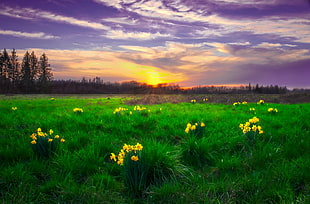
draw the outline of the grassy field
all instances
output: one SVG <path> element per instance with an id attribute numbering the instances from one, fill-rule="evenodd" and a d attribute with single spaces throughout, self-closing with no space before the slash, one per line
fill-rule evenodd
<path id="1" fill-rule="evenodd" d="M 134 106 L 141 102 L 141 97 L 121 96 L 107 96 L 103 95 L 91 97 L 35 95 L 36 96 L 24 96 L 0 97 L 0 161 L 0 200 L 4 203 L 310 203 L 310 103 L 286 104 L 273 103 L 273 98 L 269 100 L 267 96 L 256 97 L 257 100 L 262 99 L 266 102 L 261 104 L 248 100 L 252 103 L 232 105 L 233 99 L 226 100 L 232 104 L 212 103 L 212 97 L 205 101 L 203 96 L 191 96 L 198 101 L 191 103 L 190 98 L 178 100 L 178 96 L 173 96 L 174 100 L 172 104 L 164 96 L 160 98 L 165 103 L 157 104 L 153 100 L 150 105 L 140 105 L 140 109 Z M 56 151 L 48 157 L 41 157 L 32 149 L 40 143 L 32 144 L 33 139 L 29 137 L 34 133 L 40 134 L 38 128 L 56 141 L 56 134 L 66 141 L 59 142 Z M 263 130 L 263 134 L 244 134 L 238 125 L 244 124 L 255 116 L 260 119 L 257 123 Z M 135 145 L 140 143 L 144 149 L 125 151 L 124 164 L 120 165 L 110 157 L 112 153 L 118 154 L 125 144 Z M 185 132 L 188 123 L 196 124 L 195 129 Z M 279 112 L 269 113 L 268 108 L 276 108 Z M 73 112 L 74 108 L 81 108 L 83 112 Z M 138 161 L 134 161 L 131 156 L 137 156 Z M 120 106 L 123 110 L 117 110 Z"/>

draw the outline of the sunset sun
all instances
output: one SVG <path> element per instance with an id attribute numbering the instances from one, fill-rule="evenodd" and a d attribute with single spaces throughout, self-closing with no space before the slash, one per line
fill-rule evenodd
<path id="1" fill-rule="evenodd" d="M 157 72 L 148 72 L 148 77 L 147 75 L 146 83 L 150 85 L 156 85 L 163 82 L 161 80 L 160 78 L 160 74 Z"/>

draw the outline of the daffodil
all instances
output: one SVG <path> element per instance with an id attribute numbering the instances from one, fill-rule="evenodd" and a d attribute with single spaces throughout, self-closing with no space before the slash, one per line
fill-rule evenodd
<path id="1" fill-rule="evenodd" d="M 136 161 L 140 160 L 139 159 L 138 156 L 133 156 L 132 155 L 131 160 Z"/>
<path id="2" fill-rule="evenodd" d="M 113 152 L 112 154 L 111 152 L 110 159 L 116 161 L 116 156 Z"/>
<path id="3" fill-rule="evenodd" d="M 83 113 L 83 109 L 81 108 L 75 108 L 74 107 L 73 112 L 78 113 Z"/>
<path id="4" fill-rule="evenodd" d="M 137 143 L 135 146 L 135 150 L 140 151 L 144 148 L 143 147 L 140 143 Z"/>

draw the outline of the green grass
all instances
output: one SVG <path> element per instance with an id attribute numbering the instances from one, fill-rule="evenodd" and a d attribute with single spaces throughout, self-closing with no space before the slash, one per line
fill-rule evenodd
<path id="1" fill-rule="evenodd" d="M 6 203 L 195 203 L 309 203 L 310 189 L 310 104 L 299 104 L 289 105 L 268 103 L 268 98 L 262 98 L 267 102 L 263 105 L 252 103 L 235 107 L 231 105 L 204 103 L 191 103 L 144 105 L 150 112 L 146 114 L 140 114 L 134 111 L 134 106 L 124 104 L 130 97 L 105 97 L 85 98 L 52 96 L 57 100 L 50 100 L 50 96 L 40 96 L 2 97 L 0 101 L 0 201 Z M 146 156 L 145 161 L 149 168 L 147 184 L 140 195 L 133 195 L 127 187 L 123 175 L 123 167 L 110 160 L 110 152 L 117 153 L 124 144 L 135 144 L 141 143 Z M 49 159 L 38 158 L 32 150 L 29 136 L 40 127 L 44 133 L 51 129 L 67 141 L 59 145 L 59 151 Z M 257 115 L 265 134 L 258 135 L 254 146 L 249 146 L 239 127 L 239 123 L 243 123 Z M 197 121 L 205 123 L 204 135 L 200 138 L 192 137 L 184 131 L 188 122 L 193 123 Z M 128 108 L 133 114 L 116 115 L 112 112 L 119 107 Z M 270 107 L 279 109 L 278 114 L 271 114 L 266 111 Z M 73 108 L 82 108 L 84 113 L 78 114 L 73 113 Z M 250 107 L 256 108 L 255 115 L 249 111 Z M 18 107 L 14 112 L 11 107 Z"/>

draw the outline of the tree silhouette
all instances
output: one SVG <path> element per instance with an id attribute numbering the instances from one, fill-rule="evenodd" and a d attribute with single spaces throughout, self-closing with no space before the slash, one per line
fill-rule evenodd
<path id="1" fill-rule="evenodd" d="M 49 88 L 50 84 L 50 83 L 53 79 L 53 73 L 52 75 L 50 64 L 48 62 L 48 58 L 44 52 L 40 58 L 39 63 L 39 75 L 38 79 L 40 88 L 42 91 L 46 91 Z"/>
<path id="2" fill-rule="evenodd" d="M 21 70 L 21 89 L 25 91 L 26 93 L 30 92 L 33 87 L 31 86 L 33 85 L 32 82 L 31 66 L 30 55 L 28 51 L 27 50 L 23 58 Z"/>

